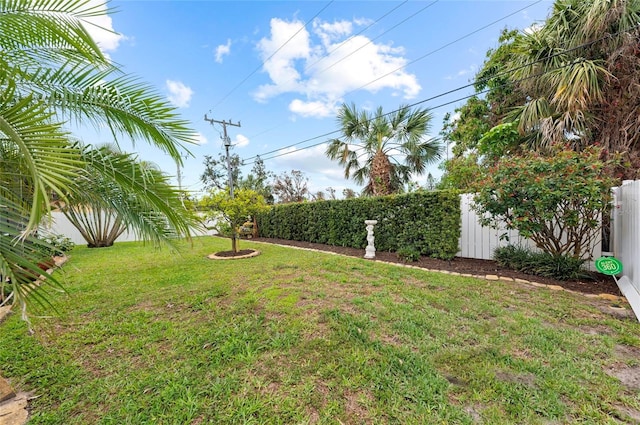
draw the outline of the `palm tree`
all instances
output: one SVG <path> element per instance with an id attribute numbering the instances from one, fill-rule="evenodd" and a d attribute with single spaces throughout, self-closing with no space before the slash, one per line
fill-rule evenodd
<path id="1" fill-rule="evenodd" d="M 27 298 L 46 303 L 45 285 L 37 288 L 20 285 L 28 281 L 29 271 L 36 272 L 42 244 L 34 235 L 43 218 L 50 213 L 52 196 L 67 201 L 84 190 L 74 179 L 77 175 L 84 175 L 89 164 L 116 185 L 131 193 L 143 193 L 147 187 L 138 174 L 122 172 L 125 165 L 89 146 L 82 148 L 73 142 L 66 123 L 92 124 L 98 129 L 107 127 L 116 142 L 123 137 L 156 145 L 180 164 L 180 150 L 195 139 L 195 134 L 163 96 L 123 71 L 105 57 L 85 28 L 87 18 L 106 13 L 103 5 L 96 5 L 90 0 L 2 0 L 0 4 L 0 177 L 0 285 L 10 278 L 15 302 L 25 310 Z M 164 216 L 179 234 L 189 235 L 190 217 L 165 200 L 168 193 L 156 193 L 152 205 L 157 214 Z M 168 235 L 159 228 L 146 227 L 141 221 L 129 220 L 129 224 L 137 229 L 144 229 L 141 235 L 154 240 L 167 240 Z M 123 207 L 117 213 L 132 219 L 137 211 Z M 56 284 L 55 278 L 46 281 Z"/>
<path id="2" fill-rule="evenodd" d="M 153 163 L 139 160 L 135 155 L 120 152 L 115 146 L 106 145 L 98 148 L 83 149 L 81 154 L 87 165 L 73 182 L 83 190 L 75 190 L 67 195 L 65 200 L 59 203 L 59 208 L 74 226 L 79 230 L 89 247 L 107 247 L 112 246 L 117 237 L 128 230 L 138 233 L 139 239 L 152 240 L 157 243 L 164 240 L 170 241 L 172 237 L 189 232 L 189 226 L 195 227 L 193 220 L 185 219 L 180 192 L 169 183 L 169 178 Z M 163 213 L 158 212 L 169 206 L 170 210 Z"/>
<path id="3" fill-rule="evenodd" d="M 357 111 L 355 104 L 348 105 L 343 104 L 337 116 L 344 138 L 331 140 L 326 150 L 327 156 L 345 167 L 345 178 L 352 178 L 359 184 L 366 184 L 362 193 L 375 196 L 382 196 L 400 191 L 404 184 L 408 183 L 412 175 L 424 173 L 426 166 L 441 158 L 441 146 L 437 140 L 425 137 L 430 129 L 431 114 L 425 109 L 412 109 L 407 106 L 402 106 L 392 114 L 384 114 L 380 106 L 373 115 L 365 110 Z"/>
<path id="4" fill-rule="evenodd" d="M 640 166 L 640 59 L 638 55 L 640 28 L 640 2 L 629 0 L 557 0 L 549 17 L 542 27 L 519 35 L 514 41 L 512 57 L 508 66 L 516 69 L 512 76 L 529 100 L 516 111 L 520 133 L 530 135 L 535 148 L 542 149 L 556 143 L 570 143 L 576 150 L 597 142 L 610 152 L 626 154 L 630 164 L 625 173 L 627 178 L 635 177 Z"/>

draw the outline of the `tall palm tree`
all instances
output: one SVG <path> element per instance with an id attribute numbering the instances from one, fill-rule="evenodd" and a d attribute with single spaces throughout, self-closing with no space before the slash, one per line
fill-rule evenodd
<path id="1" fill-rule="evenodd" d="M 103 5 L 97 5 L 89 0 L 1 0 L 0 5 L 0 180 L 0 275 L 3 281 L 10 278 L 14 293 L 13 302 L 19 304 L 25 311 L 27 298 L 46 303 L 45 286 L 34 288 L 24 284 L 37 268 L 41 243 L 33 234 L 50 211 L 52 194 L 64 201 L 83 191 L 74 177 L 84 174 L 89 163 L 114 184 L 133 192 L 142 193 L 148 188 L 138 174 L 123 172 L 124 164 L 89 147 L 82 148 L 72 142 L 67 123 L 93 124 L 97 129 L 107 128 L 116 142 L 123 137 L 157 146 L 180 164 L 180 149 L 195 140 L 195 134 L 164 97 L 148 86 L 127 74 L 105 57 L 86 29 L 88 18 L 106 13 Z M 167 218 L 178 234 L 189 235 L 190 217 L 165 200 L 168 193 L 153 193 L 148 195 L 156 212 Z M 167 240 L 167 235 L 159 228 L 153 229 L 136 220 L 130 220 L 131 226 L 146 229 L 141 234 L 155 240 Z M 117 213 L 133 219 L 137 211 L 122 207 Z M 47 282 L 56 283 L 51 277 Z"/>
<path id="2" fill-rule="evenodd" d="M 326 150 L 326 155 L 345 167 L 345 178 L 353 178 L 358 184 L 366 184 L 362 193 L 375 196 L 382 196 L 400 191 L 404 185 L 410 181 L 411 176 L 424 173 L 426 166 L 440 159 L 442 147 L 436 139 L 426 137 L 430 129 L 431 114 L 425 109 L 412 109 L 407 106 L 402 106 L 392 114 L 384 114 L 382 108 L 378 108 L 374 114 L 370 114 L 366 110 L 358 111 L 354 103 L 350 105 L 343 104 L 337 116 L 344 138 L 331 140 Z"/>
<path id="3" fill-rule="evenodd" d="M 633 178 L 640 166 L 640 59 L 637 52 L 640 47 L 640 2 L 633 0 L 557 0 L 547 21 L 538 30 L 526 32 L 515 38 L 510 66 L 516 69 L 512 76 L 529 100 L 516 112 L 521 133 L 531 135 L 534 147 L 542 148 L 555 143 L 571 143 L 576 150 L 593 143 L 600 143 L 607 151 L 627 154 L 631 164 L 627 178 Z"/>

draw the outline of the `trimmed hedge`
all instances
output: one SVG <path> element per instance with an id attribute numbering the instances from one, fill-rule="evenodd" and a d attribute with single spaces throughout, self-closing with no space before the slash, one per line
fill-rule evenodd
<path id="1" fill-rule="evenodd" d="M 364 221 L 370 219 L 379 221 L 374 230 L 376 250 L 393 252 L 409 248 L 419 252 L 423 255 L 450 260 L 457 253 L 461 222 L 460 202 L 458 193 L 450 191 L 431 191 L 381 197 L 318 201 L 314 202 L 279 205 L 271 207 L 269 211 L 256 216 L 260 235 L 264 237 L 303 241 L 364 249 L 366 245 L 366 231 Z"/>

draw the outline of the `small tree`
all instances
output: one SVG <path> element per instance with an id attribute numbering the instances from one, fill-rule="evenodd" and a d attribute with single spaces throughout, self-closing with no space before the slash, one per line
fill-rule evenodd
<path id="1" fill-rule="evenodd" d="M 279 203 L 288 203 L 301 202 L 306 201 L 309 195 L 308 184 L 308 179 L 302 171 L 296 170 L 292 170 L 290 173 L 284 172 L 275 178 L 272 190 Z"/>
<path id="2" fill-rule="evenodd" d="M 217 219 L 220 215 L 230 224 L 232 235 L 232 251 L 237 254 L 237 239 L 239 227 L 252 216 L 268 209 L 269 208 L 262 195 L 253 190 L 240 188 L 234 192 L 234 196 L 232 199 L 228 191 L 219 191 L 203 199 L 202 205 L 210 209 L 209 219 Z"/>
<path id="3" fill-rule="evenodd" d="M 593 147 L 580 152 L 555 148 L 551 156 L 529 153 L 521 157 L 506 158 L 497 162 L 480 185 L 481 189 L 475 198 L 477 211 L 483 216 L 481 224 L 496 227 L 502 222 L 509 229 L 517 229 L 522 236 L 532 239 L 538 248 L 555 256 L 567 256 L 580 259 L 585 257 L 598 240 L 601 215 L 607 208 L 613 183 L 605 169 L 612 164 L 601 161 L 601 150 Z"/>

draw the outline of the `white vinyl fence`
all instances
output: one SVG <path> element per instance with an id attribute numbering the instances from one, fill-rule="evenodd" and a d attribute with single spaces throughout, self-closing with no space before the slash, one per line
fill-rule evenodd
<path id="1" fill-rule="evenodd" d="M 473 194 L 460 194 L 461 204 L 461 234 L 459 242 L 460 249 L 456 256 L 477 259 L 492 259 L 494 250 L 499 247 L 503 247 L 510 244 L 534 250 L 537 250 L 535 244 L 530 240 L 520 236 L 517 230 L 507 230 L 505 225 L 496 229 L 489 227 L 480 225 L 479 221 L 479 217 L 473 209 Z M 593 246 L 588 248 L 594 261 L 602 255 L 601 242 L 599 238 Z M 591 270 L 595 270 L 593 260 L 587 264 Z"/>
<path id="2" fill-rule="evenodd" d="M 479 217 L 473 209 L 473 194 L 460 194 L 461 220 L 461 233 L 459 243 L 459 251 L 456 255 L 460 257 L 479 259 L 492 259 L 495 248 L 506 246 L 510 244 L 533 249 L 535 245 L 533 242 L 520 236 L 517 230 L 506 230 L 504 226 L 497 229 L 479 225 Z"/>
<path id="3" fill-rule="evenodd" d="M 636 315 L 640 320 L 640 181 L 624 181 L 622 186 L 613 188 L 613 201 L 614 207 L 612 215 L 612 243 L 614 256 L 622 262 L 623 267 L 622 276 L 618 282 L 619 287 L 633 308 Z"/>
<path id="4" fill-rule="evenodd" d="M 46 232 L 50 232 L 56 234 L 60 234 L 70 238 L 76 245 L 86 245 L 86 242 L 79 231 L 77 229 L 67 218 L 62 212 L 56 211 L 51 212 L 51 220 L 45 221 L 41 227 Z M 138 240 L 136 233 L 134 232 L 125 231 L 124 233 L 117 238 L 117 242 L 121 242 L 134 241 Z M 203 233 L 194 232 L 194 236 L 198 236 L 206 234 L 214 234 L 214 231 L 208 231 Z"/>

